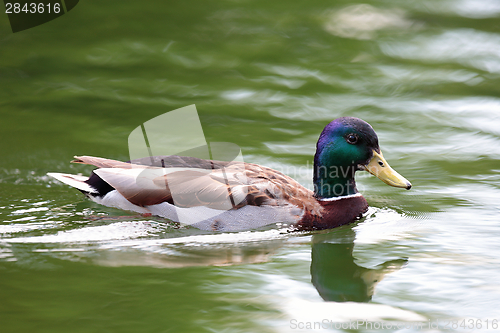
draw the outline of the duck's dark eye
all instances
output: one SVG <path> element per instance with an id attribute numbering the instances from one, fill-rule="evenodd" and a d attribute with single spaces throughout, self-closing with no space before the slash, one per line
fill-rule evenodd
<path id="1" fill-rule="evenodd" d="M 359 139 L 358 135 L 351 133 L 346 136 L 346 141 L 350 144 L 355 144 L 357 143 Z"/>

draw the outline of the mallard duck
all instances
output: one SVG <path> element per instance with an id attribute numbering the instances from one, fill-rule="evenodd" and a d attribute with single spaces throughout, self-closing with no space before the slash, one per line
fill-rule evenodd
<path id="1" fill-rule="evenodd" d="M 100 204 L 148 215 L 160 216 L 205 230 L 226 231 L 239 231 L 252 229 L 271 224 L 286 225 L 295 230 L 313 230 L 333 228 L 352 222 L 361 217 L 368 209 L 367 200 L 356 190 L 355 171 L 366 170 L 389 185 L 410 190 L 411 183 L 391 168 L 382 155 L 376 133 L 368 123 L 358 118 L 343 117 L 334 120 L 325 127 L 319 137 L 314 158 L 314 190 L 309 190 L 290 177 L 276 170 L 250 163 L 236 163 L 179 156 L 158 156 L 125 162 L 89 156 L 76 156 L 73 162 L 96 166 L 90 177 L 58 173 L 47 174 L 79 190 L 92 200 Z"/>

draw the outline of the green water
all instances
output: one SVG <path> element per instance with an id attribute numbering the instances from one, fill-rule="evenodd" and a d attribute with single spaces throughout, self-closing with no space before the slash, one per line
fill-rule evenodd
<path id="1" fill-rule="evenodd" d="M 392 319 L 396 322 L 440 322 L 439 330 L 478 331 L 477 321 L 459 326 L 464 318 L 482 320 L 481 330 L 495 331 L 492 320 L 499 319 L 500 233 L 500 5 L 495 0 L 427 1 L 368 1 L 369 5 L 345 1 L 198 1 L 170 3 L 161 2 L 85 1 L 63 16 L 39 27 L 12 34 L 5 13 L 0 15 L 0 332 L 309 332 L 306 322 Z M 322 233 L 290 234 L 275 227 L 233 234 L 210 233 L 179 226 L 162 219 L 140 217 L 89 202 L 78 192 L 44 175 L 48 172 L 89 173 L 91 167 L 68 164 L 75 154 L 128 160 L 127 136 L 135 127 L 156 116 L 190 104 L 196 104 L 208 142 L 233 142 L 241 146 L 245 161 L 280 169 L 310 188 L 312 180 L 312 158 L 319 133 L 328 122 L 339 116 L 356 116 L 369 122 L 378 134 L 382 150 L 389 164 L 414 184 L 411 192 L 393 188 L 366 174 L 358 174 L 358 187 L 371 206 L 365 218 L 356 224 Z M 353 331 L 370 331 L 365 326 Z M 426 331 L 409 327 L 406 331 Z"/>

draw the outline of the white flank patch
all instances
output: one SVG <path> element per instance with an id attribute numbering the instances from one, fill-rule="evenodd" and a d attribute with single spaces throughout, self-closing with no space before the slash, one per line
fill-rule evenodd
<path id="1" fill-rule="evenodd" d="M 248 205 L 238 209 L 225 210 L 217 210 L 202 206 L 186 208 L 177 207 L 166 202 L 160 204 L 147 207 L 152 214 L 168 218 L 175 221 L 190 225 L 202 230 L 230 232 L 244 231 L 261 227 L 272 224 L 279 223 L 290 224 L 298 222 L 304 213 L 302 209 L 291 205 L 283 206 L 254 206 Z"/>
<path id="2" fill-rule="evenodd" d="M 300 220 L 304 212 L 302 209 L 291 205 L 283 206 L 245 206 L 235 210 L 231 209 L 226 211 L 213 209 L 203 206 L 185 208 L 177 207 L 167 202 L 159 204 L 142 207 L 131 203 L 116 190 L 107 193 L 104 197 L 89 197 L 95 202 L 102 205 L 140 213 L 150 213 L 154 215 L 170 219 L 170 220 L 193 226 L 201 230 L 231 232 L 244 231 L 257 228 L 276 223 L 292 224 Z"/>
<path id="3" fill-rule="evenodd" d="M 108 192 L 104 197 L 88 197 L 92 200 L 97 203 L 105 206 L 112 207 L 135 212 L 143 214 L 146 213 L 151 213 L 149 209 L 134 204 L 129 201 L 121 194 L 116 190 Z"/>

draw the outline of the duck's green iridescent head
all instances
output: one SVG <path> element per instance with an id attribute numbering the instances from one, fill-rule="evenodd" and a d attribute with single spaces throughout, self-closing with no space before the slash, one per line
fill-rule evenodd
<path id="1" fill-rule="evenodd" d="M 376 133 L 368 123 L 360 119 L 351 117 L 343 117 L 334 120 L 325 127 L 318 140 L 316 153 L 314 159 L 314 179 L 315 193 L 318 198 L 327 198 L 351 195 L 357 193 L 354 178 L 355 171 L 365 170 L 373 174 L 389 185 L 408 189 L 412 186 L 406 179 L 393 170 L 385 160 L 380 150 Z"/>

